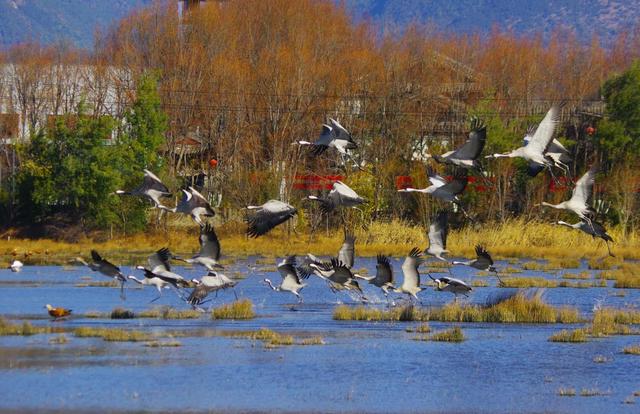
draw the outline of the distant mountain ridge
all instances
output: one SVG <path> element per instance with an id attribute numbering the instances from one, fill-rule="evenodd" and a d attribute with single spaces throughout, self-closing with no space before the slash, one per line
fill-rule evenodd
<path id="1" fill-rule="evenodd" d="M 66 40 L 77 46 L 88 49 L 92 48 L 94 31 L 99 27 L 107 27 L 114 21 L 123 17 L 136 8 L 148 4 L 152 0 L 0 0 L 0 47 L 6 47 L 21 42 L 32 40 L 38 40 L 44 43 L 52 43 L 62 40 Z"/>
<path id="2" fill-rule="evenodd" d="M 557 27 L 573 29 L 583 42 L 589 42 L 594 34 L 598 35 L 605 44 L 611 42 L 622 30 L 633 28 L 640 20 L 640 0 L 424 0 L 335 0 L 337 4 L 343 4 L 356 21 L 370 19 L 383 30 L 399 33 L 411 22 L 430 23 L 443 30 L 458 33 L 488 33 L 494 25 L 525 35 L 540 33 L 547 36 Z M 135 9 L 151 2 L 153 0 L 0 0 L 0 48 L 31 39 L 49 43 L 65 39 L 78 46 L 89 49 L 93 46 L 93 35 L 97 27 L 106 27 Z"/>
<path id="3" fill-rule="evenodd" d="M 632 30 L 640 21 L 640 0 L 634 0 L 344 0 L 344 4 L 356 19 L 370 19 L 384 29 L 395 33 L 413 22 L 434 24 L 438 28 L 449 32 L 462 33 L 488 33 L 495 24 L 504 29 L 512 30 L 519 35 L 531 35 L 541 32 L 546 39 L 555 28 L 572 29 L 583 42 L 590 42 L 594 34 L 604 43 L 611 43 L 622 30 Z"/>

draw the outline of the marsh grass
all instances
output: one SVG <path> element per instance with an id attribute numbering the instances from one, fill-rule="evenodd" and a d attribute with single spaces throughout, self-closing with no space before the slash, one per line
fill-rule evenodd
<path id="1" fill-rule="evenodd" d="M 14 324 L 9 322 L 5 319 L 0 317 L 0 336 L 29 336 L 39 334 L 44 334 L 49 333 L 60 332 L 61 330 L 52 328 L 47 326 L 39 327 L 41 326 L 35 326 L 30 323 L 26 321 L 21 324 Z"/>
<path id="2" fill-rule="evenodd" d="M 221 335 L 236 338 L 246 338 L 251 340 L 255 340 L 263 342 L 264 346 L 268 348 L 283 346 L 301 345 L 303 346 L 322 345 L 326 344 L 323 338 L 319 336 L 315 336 L 302 338 L 296 338 L 292 335 L 282 334 L 266 328 L 262 328 L 256 331 L 223 331 Z"/>
<path id="3" fill-rule="evenodd" d="M 640 355 L 640 345 L 632 345 L 634 346 L 629 346 L 624 348 L 623 351 L 624 354 L 639 355 Z"/>
<path id="4" fill-rule="evenodd" d="M 501 268 L 501 273 L 508 274 L 522 273 L 523 269 L 518 268 L 510 266 L 502 269 Z"/>
<path id="5" fill-rule="evenodd" d="M 596 388 L 591 389 L 583 388 L 580 393 L 580 396 L 585 397 L 602 396 L 606 396 L 611 394 L 611 391 L 603 391 Z"/>
<path id="6" fill-rule="evenodd" d="M 456 326 L 449 329 L 444 330 L 436 332 L 430 335 L 425 335 L 417 336 L 414 340 L 426 341 L 449 342 L 464 342 L 465 338 L 461 328 Z"/>
<path id="7" fill-rule="evenodd" d="M 587 333 L 585 329 L 578 329 L 574 330 L 562 330 L 550 336 L 548 340 L 551 342 L 563 342 L 578 343 L 587 342 Z"/>
<path id="8" fill-rule="evenodd" d="M 558 397 L 559 396 L 568 397 L 572 397 L 576 396 L 576 390 L 573 388 L 559 388 L 557 392 Z"/>
<path id="9" fill-rule="evenodd" d="M 624 276 L 616 279 L 613 285 L 614 288 L 632 288 L 636 289 L 640 288 L 640 275 L 635 275 L 633 276 Z"/>
<path id="10" fill-rule="evenodd" d="M 226 304 L 216 308 L 212 312 L 212 319 L 253 319 L 256 315 L 254 310 L 253 303 L 248 299 L 241 299 L 243 300 L 236 301 L 229 304 Z"/>
<path id="11" fill-rule="evenodd" d="M 557 308 L 547 304 L 543 300 L 539 292 L 531 296 L 519 292 L 495 303 L 485 306 L 463 304 L 452 302 L 440 308 L 417 309 L 411 306 L 386 310 L 361 306 L 354 306 L 341 305 L 334 308 L 333 319 L 338 320 L 379 321 L 434 321 L 457 322 L 523 323 L 577 323 L 583 321 L 577 309 L 570 307 L 563 307 Z"/>
<path id="12" fill-rule="evenodd" d="M 66 344 L 70 341 L 69 340 L 67 336 L 63 334 L 60 334 L 49 339 L 49 344 L 56 345 L 61 345 Z"/>
<path id="13" fill-rule="evenodd" d="M 613 335 L 627 335 L 640 334 L 640 331 L 636 329 L 631 329 L 628 325 L 640 324 L 640 311 L 634 310 L 629 310 L 606 308 L 602 308 L 594 311 L 593 319 L 589 331 L 590 335 L 597 337 Z"/>
<path id="14" fill-rule="evenodd" d="M 576 258 L 603 256 L 603 246 L 598 243 L 585 243 L 591 238 L 579 232 L 572 232 L 547 223 L 516 219 L 484 226 L 480 232 L 473 225 L 450 231 L 448 241 L 452 256 L 472 256 L 475 244 L 486 244 L 495 258 L 516 257 Z M 15 250 L 18 254 L 30 253 L 29 264 L 66 264 L 70 257 L 86 256 L 91 249 L 97 249 L 117 265 L 131 265 L 143 260 L 160 245 L 168 245 L 175 254 L 188 255 L 198 250 L 198 232 L 185 218 L 170 218 L 167 231 L 151 229 L 131 236 L 119 236 L 101 243 L 88 238 L 72 244 L 45 239 L 30 240 L 22 239 L 0 240 L 0 256 L 7 257 Z M 301 237 L 291 237 L 285 226 L 257 239 L 249 239 L 244 234 L 245 226 L 238 221 L 230 221 L 217 226 L 218 236 L 224 240 L 225 256 L 244 256 L 260 254 L 271 258 L 288 254 L 304 254 L 310 250 L 319 255 L 333 255 L 344 239 L 341 230 L 334 231 L 328 236 L 321 232 L 314 234 L 314 243 L 310 247 L 304 229 Z M 409 245 L 427 243 L 423 227 L 399 220 L 385 222 L 375 221 L 366 228 L 355 228 L 355 235 L 358 240 L 358 255 L 363 256 L 374 256 L 380 252 L 394 256 L 404 256 Z M 623 238 L 620 228 L 613 228 L 609 230 L 613 238 L 620 241 L 614 246 L 617 257 L 640 258 L 640 239 L 634 231 Z M 104 233 L 96 233 L 96 239 L 104 239 Z M 612 261 L 606 258 L 603 262 Z"/>
<path id="15" fill-rule="evenodd" d="M 150 341 L 153 337 L 145 332 L 132 330 L 104 328 L 81 327 L 75 329 L 73 332 L 74 336 L 79 337 L 96 337 L 101 338 L 106 341 L 119 342 L 135 342 Z"/>
<path id="16" fill-rule="evenodd" d="M 181 342 L 174 340 L 169 340 L 167 341 L 152 341 L 144 343 L 145 348 L 146 347 L 156 348 L 163 347 L 179 347 L 182 345 Z"/>
<path id="17" fill-rule="evenodd" d="M 313 345 L 324 345 L 326 344 L 323 338 L 319 336 L 312 336 L 314 337 L 304 338 L 302 339 L 297 342 L 298 345 L 308 346 Z"/>
<path id="18" fill-rule="evenodd" d="M 522 264 L 522 269 L 524 270 L 537 271 L 541 271 L 545 268 L 544 264 L 540 262 L 530 261 L 531 262 L 526 262 Z"/>
<path id="19" fill-rule="evenodd" d="M 580 259 L 576 258 L 550 258 L 547 262 L 543 268 L 543 270 L 547 270 L 572 269 L 580 268 L 581 264 Z"/>
<path id="20" fill-rule="evenodd" d="M 120 284 L 116 281 L 112 280 L 108 281 L 94 281 L 78 283 L 73 286 L 77 287 L 102 287 L 119 288 Z"/>
<path id="21" fill-rule="evenodd" d="M 428 323 L 422 323 L 414 327 L 409 327 L 404 330 L 407 332 L 414 333 L 422 333 L 422 334 L 431 332 L 431 328 Z"/>
<path id="22" fill-rule="evenodd" d="M 584 280 L 591 279 L 591 273 L 587 271 L 582 271 L 584 272 L 576 273 L 564 273 L 562 276 L 563 279 L 578 280 Z"/>
<path id="23" fill-rule="evenodd" d="M 142 311 L 138 315 L 139 318 L 150 318 L 170 320 L 173 319 L 196 319 L 201 317 L 202 313 L 196 310 L 179 310 L 174 308 L 170 306 L 160 306 L 154 308 Z"/>
<path id="24" fill-rule="evenodd" d="M 471 285 L 473 287 L 487 287 L 489 286 L 489 282 L 486 280 L 478 279 L 474 279 L 476 280 L 472 280 Z"/>
<path id="25" fill-rule="evenodd" d="M 541 277 L 518 277 L 516 278 L 511 277 L 507 278 L 502 278 L 502 283 L 499 287 L 508 288 L 529 288 L 533 287 L 544 288 L 555 288 L 559 286 L 559 282 L 555 280 L 546 279 Z"/>
<path id="26" fill-rule="evenodd" d="M 119 307 L 113 309 L 110 315 L 111 320 L 112 319 L 134 319 L 136 316 L 133 311 Z"/>

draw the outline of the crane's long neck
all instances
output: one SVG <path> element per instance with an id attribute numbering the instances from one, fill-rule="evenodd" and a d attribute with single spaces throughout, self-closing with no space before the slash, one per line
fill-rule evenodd
<path id="1" fill-rule="evenodd" d="M 145 283 L 146 279 L 145 280 L 141 280 L 136 277 L 132 275 L 128 276 L 128 279 L 132 280 L 139 284 L 143 285 L 147 284 Z"/>
<path id="2" fill-rule="evenodd" d="M 433 191 L 434 190 L 429 190 L 434 186 L 432 186 L 422 189 L 420 189 L 409 187 L 399 191 L 403 192 L 413 192 L 428 193 Z"/>
<path id="3" fill-rule="evenodd" d="M 541 204 L 543 206 L 551 207 L 557 209 L 565 209 L 565 202 L 563 202 L 558 204 L 554 204 L 548 203 L 543 201 Z"/>
<path id="4" fill-rule="evenodd" d="M 267 283 L 270 288 L 275 291 L 280 291 L 280 287 L 277 287 L 273 285 L 270 279 L 264 279 L 264 282 Z"/>
<path id="5" fill-rule="evenodd" d="M 562 221 L 558 221 L 557 224 L 572 228 L 577 229 L 580 227 L 580 223 L 572 224 Z"/>

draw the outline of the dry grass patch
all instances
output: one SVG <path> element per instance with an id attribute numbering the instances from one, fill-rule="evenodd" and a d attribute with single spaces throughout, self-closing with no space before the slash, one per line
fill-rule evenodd
<path id="1" fill-rule="evenodd" d="M 114 309 L 113 309 L 110 315 L 111 320 L 112 319 L 134 319 L 136 316 L 133 311 L 119 307 Z"/>
<path id="2" fill-rule="evenodd" d="M 273 347 L 299 345 L 307 346 L 316 345 L 324 345 L 325 343 L 322 337 L 316 336 L 298 339 L 291 335 L 281 334 L 266 328 L 262 328 L 256 331 L 239 331 L 223 332 L 223 335 L 236 338 L 246 338 L 248 339 L 262 341 L 266 347 Z"/>
<path id="3" fill-rule="evenodd" d="M 146 333 L 141 331 L 118 329 L 101 328 L 81 327 L 73 331 L 74 336 L 79 337 L 99 337 L 106 341 L 121 342 L 137 342 L 148 341 L 152 339 L 152 336 Z"/>
<path id="4" fill-rule="evenodd" d="M 179 347 L 182 345 L 181 342 L 175 340 L 171 340 L 169 341 L 153 341 L 147 342 L 143 345 L 146 347 L 158 348 L 159 347 Z"/>
<path id="5" fill-rule="evenodd" d="M 611 391 L 603 391 L 596 388 L 591 389 L 583 388 L 580 393 L 580 396 L 585 397 L 602 396 L 606 396 L 611 394 Z"/>
<path id="6" fill-rule="evenodd" d="M 138 314 L 138 317 L 143 318 L 168 319 L 196 319 L 200 317 L 202 313 L 196 310 L 178 310 L 170 306 L 161 306 L 143 311 Z"/>
<path id="7" fill-rule="evenodd" d="M 587 333 L 585 329 L 578 329 L 574 330 L 562 330 L 550 336 L 548 340 L 551 342 L 559 342 L 580 343 L 587 342 Z"/>
<path id="8" fill-rule="evenodd" d="M 341 305 L 334 308 L 333 319 L 338 320 L 381 321 L 434 321 L 457 322 L 523 323 L 577 323 L 583 321 L 576 308 L 568 307 L 557 308 L 547 304 L 543 300 L 539 291 L 529 297 L 521 292 L 501 298 L 494 303 L 483 306 L 452 302 L 440 308 L 419 309 L 412 306 L 408 306 L 386 310 L 361 306 L 354 306 Z"/>
<path id="9" fill-rule="evenodd" d="M 640 331 L 632 329 L 627 325 L 636 324 L 640 324 L 640 312 L 635 310 L 626 310 L 607 308 L 603 308 L 595 311 L 593 317 L 590 329 L 590 334 L 595 337 L 614 335 L 627 335 L 640 334 Z"/>
<path id="10" fill-rule="evenodd" d="M 624 354 L 639 355 L 640 355 L 640 345 L 632 345 L 634 346 L 629 346 L 624 348 L 623 351 Z"/>
<path id="11" fill-rule="evenodd" d="M 576 390 L 573 388 L 564 388 L 564 387 L 558 389 L 557 394 L 559 396 L 568 397 L 572 397 L 576 396 Z"/>
<path id="12" fill-rule="evenodd" d="M 585 280 L 589 279 L 592 277 L 591 273 L 587 271 L 582 271 L 584 272 L 576 273 L 564 273 L 562 276 L 563 279 L 571 279 L 576 280 L 574 279 Z"/>
<path id="13" fill-rule="evenodd" d="M 39 334 L 44 334 L 48 333 L 61 332 L 61 330 L 54 329 L 50 327 L 46 326 L 42 327 L 32 325 L 31 323 L 26 321 L 21 324 L 15 324 L 11 323 L 5 319 L 0 317 L 0 336 L 29 336 Z"/>
<path id="14" fill-rule="evenodd" d="M 534 287 L 541 288 L 555 288 L 559 286 L 559 282 L 555 280 L 546 279 L 541 277 L 511 277 L 507 278 L 502 278 L 502 283 L 499 287 L 506 288 L 530 288 Z"/>
<path id="15" fill-rule="evenodd" d="M 229 304 L 226 304 L 214 309 L 212 312 L 212 319 L 252 319 L 256 316 L 252 302 L 248 299 L 244 299 L 242 300 L 236 301 Z"/>

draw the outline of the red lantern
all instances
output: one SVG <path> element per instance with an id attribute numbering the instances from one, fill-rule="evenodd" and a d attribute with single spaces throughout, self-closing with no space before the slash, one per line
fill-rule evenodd
<path id="1" fill-rule="evenodd" d="M 596 130 L 595 129 L 594 127 L 590 126 L 586 128 L 586 133 L 591 136 L 592 135 L 594 134 Z"/>
<path id="2" fill-rule="evenodd" d="M 215 168 L 217 166 L 218 162 L 216 159 L 210 159 L 209 162 L 209 164 L 211 168 Z"/>

